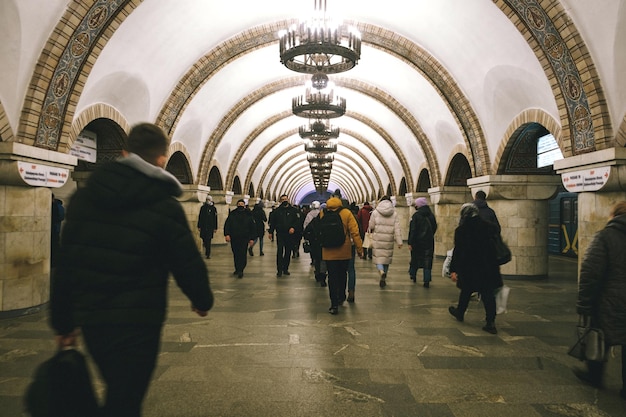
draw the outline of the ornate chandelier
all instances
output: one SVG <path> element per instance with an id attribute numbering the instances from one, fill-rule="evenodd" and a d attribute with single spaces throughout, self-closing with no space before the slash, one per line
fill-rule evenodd
<path id="1" fill-rule="evenodd" d="M 312 140 L 305 143 L 305 151 L 309 153 L 315 154 L 322 155 L 333 153 L 337 151 L 337 143 L 333 141 L 323 140 Z"/>
<path id="2" fill-rule="evenodd" d="M 334 85 L 329 86 L 329 80 L 327 75 L 322 73 L 317 73 L 312 76 L 310 84 L 306 86 L 305 95 L 292 98 L 292 111 L 294 115 L 311 119 L 327 119 L 340 117 L 344 115 L 346 111 L 346 99 L 334 95 Z"/>
<path id="3" fill-rule="evenodd" d="M 314 15 L 307 21 L 301 22 L 279 33 L 280 61 L 289 69 L 301 73 L 315 74 L 319 72 L 329 74 L 340 73 L 351 69 L 359 62 L 361 51 L 361 37 L 357 29 L 335 21 L 326 14 L 326 0 L 314 0 Z"/>
<path id="4" fill-rule="evenodd" d="M 325 123 L 321 120 L 316 120 L 316 121 L 307 125 L 300 126 L 299 130 L 299 134 L 302 139 L 321 140 L 325 140 L 334 139 L 338 138 L 340 132 L 339 128 L 335 128 Z"/>

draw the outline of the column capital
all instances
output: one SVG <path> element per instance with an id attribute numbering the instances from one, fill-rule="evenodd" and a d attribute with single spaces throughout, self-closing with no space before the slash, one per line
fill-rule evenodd
<path id="1" fill-rule="evenodd" d="M 482 190 L 487 194 L 489 200 L 547 200 L 553 197 L 557 193 L 561 181 L 560 177 L 549 175 L 490 175 L 467 179 L 467 183 L 473 197 L 477 191 Z"/>
<path id="2" fill-rule="evenodd" d="M 64 185 L 69 179 L 70 173 L 77 164 L 77 158 L 71 155 L 49 150 L 42 149 L 16 142 L 0 142 L 0 185 L 20 186 L 25 187 L 30 186 L 39 187 L 58 188 Z"/>
<path id="3" fill-rule="evenodd" d="M 467 187 L 463 186 L 445 186 L 439 187 L 429 188 L 428 193 L 431 199 L 431 203 L 436 205 L 441 204 L 462 204 L 471 201 L 471 195 Z"/>
<path id="4" fill-rule="evenodd" d="M 210 187 L 201 185 L 193 184 L 182 184 L 183 193 L 178 199 L 179 201 L 184 202 L 199 202 L 204 203 L 206 200 L 206 196 L 210 194 Z"/>
<path id="5" fill-rule="evenodd" d="M 554 162 L 554 167 L 557 173 L 560 174 L 563 184 L 568 191 L 577 192 L 620 192 L 626 190 L 626 148 L 616 147 L 566 158 Z"/>

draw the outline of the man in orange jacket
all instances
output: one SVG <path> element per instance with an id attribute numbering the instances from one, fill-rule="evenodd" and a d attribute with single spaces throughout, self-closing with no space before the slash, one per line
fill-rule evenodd
<path id="1" fill-rule="evenodd" d="M 347 271 L 349 262 L 352 256 L 352 242 L 354 242 L 359 257 L 363 256 L 362 240 L 359 233 L 359 229 L 357 221 L 352 213 L 348 210 L 342 210 L 342 201 L 336 197 L 331 197 L 327 202 L 327 210 L 335 211 L 340 210 L 339 214 L 343 223 L 345 234 L 345 240 L 342 246 L 334 247 L 322 247 L 322 259 L 326 261 L 328 274 L 328 284 L 331 306 L 329 309 L 329 313 L 334 315 L 338 314 L 338 307 L 346 298 Z M 320 214 L 321 219 L 325 214 L 323 210 Z"/>

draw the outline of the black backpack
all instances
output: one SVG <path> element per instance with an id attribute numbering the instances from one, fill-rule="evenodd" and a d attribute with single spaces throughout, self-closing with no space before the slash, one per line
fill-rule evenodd
<path id="1" fill-rule="evenodd" d="M 324 216 L 320 218 L 317 226 L 319 233 L 319 238 L 321 246 L 325 248 L 334 248 L 342 246 L 345 242 L 346 235 L 344 225 L 340 213 L 343 208 L 334 211 L 332 210 L 324 209 Z"/>

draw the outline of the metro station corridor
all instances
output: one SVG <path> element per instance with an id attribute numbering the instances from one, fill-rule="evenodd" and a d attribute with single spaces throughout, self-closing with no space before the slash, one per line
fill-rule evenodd
<path id="1" fill-rule="evenodd" d="M 228 245 L 214 245 L 213 259 L 206 260 L 217 302 L 206 318 L 199 318 L 189 310 L 188 301 L 172 282 L 170 291 L 169 316 L 164 328 L 160 359 L 144 405 L 144 417 L 249 417 L 386 416 L 455 417 L 544 417 L 573 416 L 614 417 L 626 415 L 626 404 L 617 393 L 621 386 L 619 349 L 609 362 L 605 390 L 597 390 L 580 383 L 570 370 L 580 364 L 565 353 L 572 342 L 575 324 L 576 260 L 551 256 L 548 280 L 505 280 L 511 291 L 507 313 L 497 316 L 498 335 L 490 335 L 481 330 L 485 313 L 478 301 L 473 301 L 462 324 L 448 314 L 447 307 L 455 303 L 459 292 L 449 279 L 441 277 L 442 258 L 435 259 L 432 285 L 428 290 L 418 283 L 414 285 L 407 276 L 408 249 L 396 249 L 386 288 L 381 291 L 372 261 L 356 259 L 357 281 L 355 304 L 345 303 L 336 317 L 328 314 L 328 290 L 316 285 L 307 254 L 292 260 L 290 277 L 275 278 L 275 245 L 265 239 L 265 257 L 259 257 L 257 246 L 241 280 L 232 275 L 232 256 Z M 51 355 L 54 348 L 45 310 L 34 314 L 0 321 L 0 408 L 4 417 L 21 416 L 21 397 L 36 365 Z M 103 386 L 96 380 L 96 391 L 101 395 Z"/>

